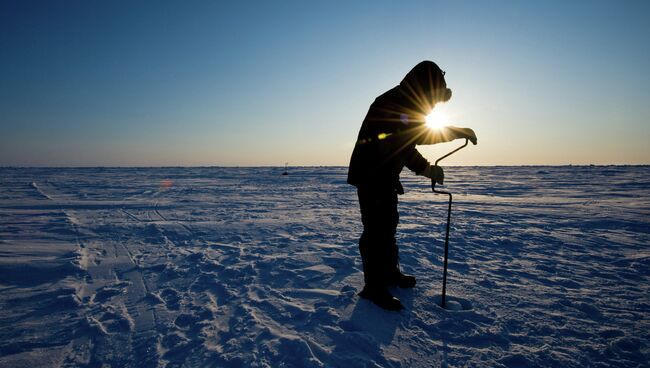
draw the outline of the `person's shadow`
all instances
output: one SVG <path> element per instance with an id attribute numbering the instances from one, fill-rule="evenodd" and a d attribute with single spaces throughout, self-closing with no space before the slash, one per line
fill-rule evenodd
<path id="1" fill-rule="evenodd" d="M 335 346 L 331 356 L 336 357 L 336 367 L 364 367 L 377 365 L 385 367 L 400 366 L 399 361 L 387 359 L 382 352 L 382 347 L 390 345 L 394 338 L 398 326 L 403 325 L 405 320 L 410 319 L 410 309 L 413 303 L 413 294 L 411 290 L 400 290 L 398 295 L 406 309 L 399 312 L 387 311 L 382 309 L 371 302 L 356 296 L 356 303 L 349 317 L 341 320 L 338 324 L 343 331 L 341 337 L 335 341 Z"/>

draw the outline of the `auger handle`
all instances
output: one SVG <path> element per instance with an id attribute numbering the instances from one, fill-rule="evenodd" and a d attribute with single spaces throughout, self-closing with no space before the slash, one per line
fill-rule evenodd
<path id="1" fill-rule="evenodd" d="M 467 146 L 469 142 L 469 138 L 465 138 L 465 141 L 463 145 L 457 148 L 441 157 L 436 160 L 434 166 L 438 166 L 438 163 L 445 158 L 453 154 L 458 151 Z M 436 192 L 435 187 L 436 182 L 434 178 L 432 178 L 432 191 Z"/>
<path id="2" fill-rule="evenodd" d="M 432 191 L 435 193 L 448 195 L 449 199 L 445 239 L 444 257 L 443 274 L 443 280 L 441 298 L 441 306 L 444 310 L 446 307 L 446 290 L 447 276 L 448 262 L 449 242 L 450 224 L 450 220 L 452 205 L 452 194 L 451 192 L 436 190 L 435 187 L 436 182 L 434 178 L 432 178 Z M 463 148 L 467 146 L 469 141 L 466 137 L 464 144 L 436 160 L 434 165 L 438 167 L 438 163 L 443 159 L 449 156 Z"/>

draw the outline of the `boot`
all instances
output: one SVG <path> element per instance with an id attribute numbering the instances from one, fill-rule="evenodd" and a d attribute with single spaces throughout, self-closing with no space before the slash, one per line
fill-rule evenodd
<path id="1" fill-rule="evenodd" d="M 400 301 L 400 300 L 391 295 L 387 288 L 379 288 L 369 287 L 366 285 L 363 290 L 359 294 L 359 296 L 370 301 L 371 301 L 380 307 L 386 310 L 393 311 L 399 311 L 405 308 L 403 306 Z"/>

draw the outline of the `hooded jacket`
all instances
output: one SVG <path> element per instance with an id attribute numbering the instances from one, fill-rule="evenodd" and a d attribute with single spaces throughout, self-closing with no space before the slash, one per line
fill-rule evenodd
<path id="1" fill-rule="evenodd" d="M 404 166 L 417 173 L 424 171 L 430 164 L 416 149 L 415 145 L 436 144 L 454 139 L 446 135 L 444 131 L 434 131 L 425 126 L 425 116 L 432 108 L 434 103 L 448 100 L 452 93 L 446 86 L 444 74 L 436 64 L 430 61 L 423 61 L 414 67 L 398 85 L 375 99 L 371 105 L 359 132 L 356 144 L 351 157 L 348 173 L 348 183 L 360 188 L 383 187 L 396 188 L 400 193 L 402 187 L 399 181 L 399 175 Z"/>

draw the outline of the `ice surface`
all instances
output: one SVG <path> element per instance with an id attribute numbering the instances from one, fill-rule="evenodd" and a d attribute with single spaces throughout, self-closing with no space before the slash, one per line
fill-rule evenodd
<path id="1" fill-rule="evenodd" d="M 290 168 L 288 176 L 281 175 L 285 168 L 168 168 L 0 169 L 0 367 L 97 366 L 334 367 L 429 367 L 433 366 L 550 367 L 647 367 L 650 356 L 650 167 L 572 167 L 448 167 L 446 188 L 454 192 L 448 286 L 449 304 L 459 304 L 460 311 L 439 308 L 446 198 L 432 195 L 428 181 L 403 173 L 406 194 L 400 197 L 399 239 L 402 268 L 419 279 L 414 290 L 393 290 L 408 309 L 389 313 L 356 296 L 363 284 L 357 242 L 361 229 L 355 190 L 345 183 L 346 168 Z"/>

